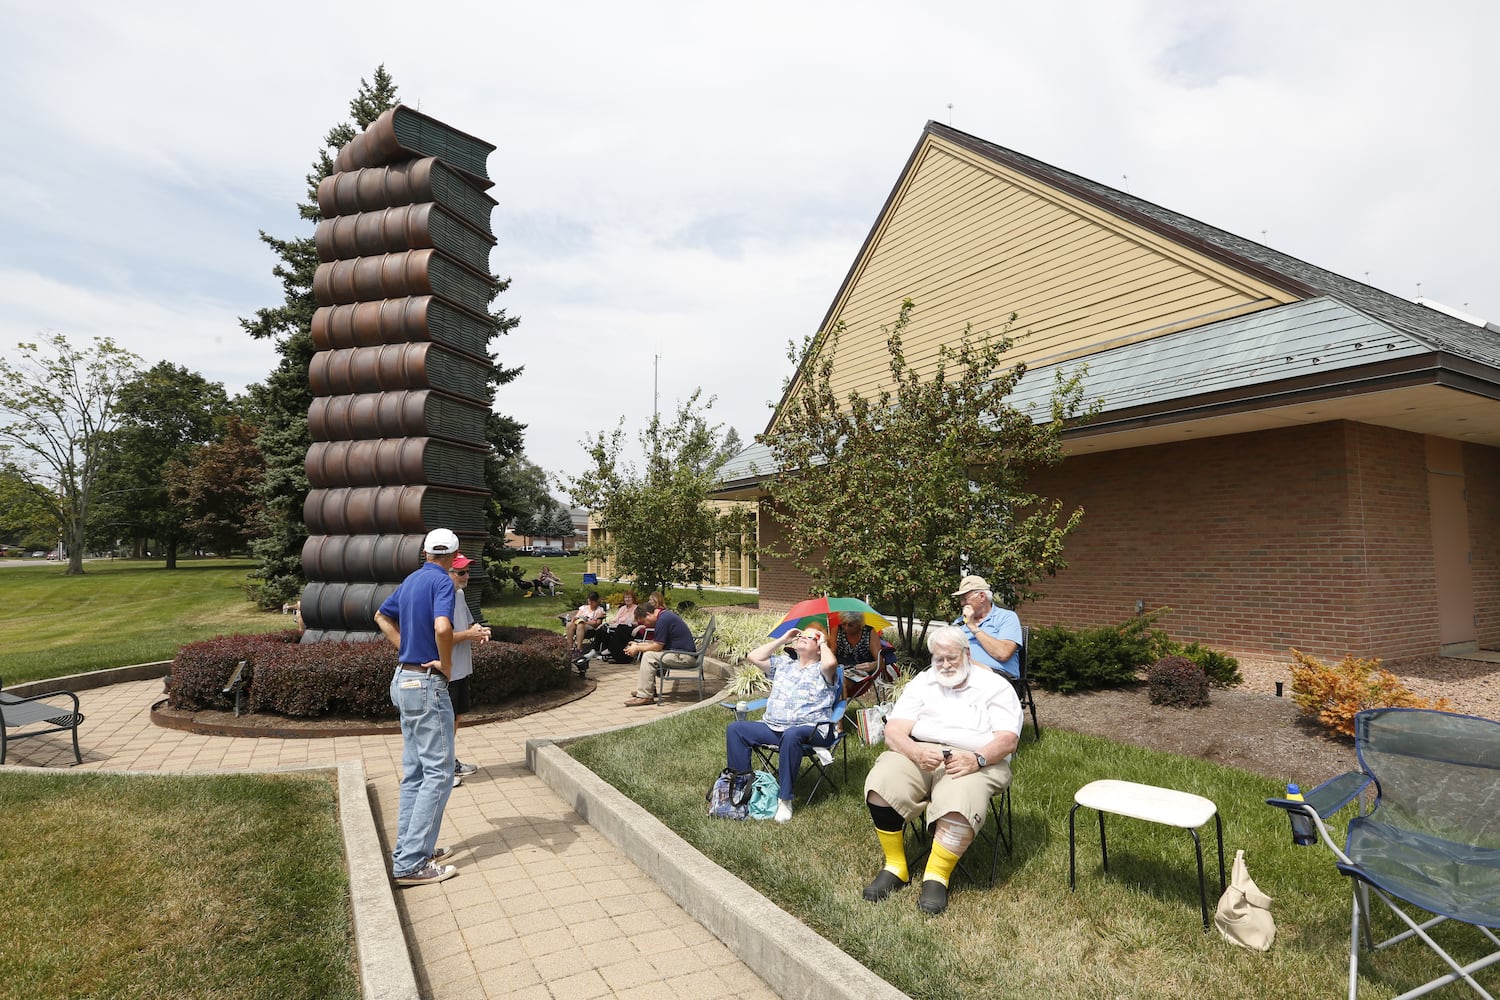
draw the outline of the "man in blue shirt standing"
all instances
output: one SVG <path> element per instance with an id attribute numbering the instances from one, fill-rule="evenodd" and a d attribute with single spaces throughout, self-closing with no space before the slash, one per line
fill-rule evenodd
<path id="1" fill-rule="evenodd" d="M 952 624 L 963 629 L 968 637 L 971 659 L 1011 679 L 1018 679 L 1020 670 L 1019 652 L 1022 636 L 1020 620 L 1013 611 L 994 605 L 990 586 L 983 577 L 970 575 L 963 578 L 953 596 L 960 599 L 962 613 Z"/>
<path id="2" fill-rule="evenodd" d="M 635 613 L 636 624 L 653 630 L 651 641 L 635 641 L 625 647 L 625 653 L 630 656 L 642 656 L 637 689 L 632 697 L 623 704 L 630 706 L 641 706 L 654 703 L 656 694 L 656 671 L 663 658 L 678 653 L 696 654 L 696 643 L 687 624 L 675 613 L 650 604 L 637 606 Z"/>
<path id="3" fill-rule="evenodd" d="M 407 886 L 441 882 L 456 874 L 456 867 L 437 863 L 450 853 L 436 846 L 444 808 L 452 790 L 454 771 L 454 712 L 448 689 L 452 660 L 455 588 L 449 574 L 460 544 L 456 534 L 447 528 L 431 530 L 424 539 L 425 562 L 385 600 L 375 616 L 376 625 L 397 650 L 399 663 L 390 685 L 391 700 L 399 711 L 403 739 L 402 778 L 400 783 L 398 825 L 391 870 L 397 884 Z"/>

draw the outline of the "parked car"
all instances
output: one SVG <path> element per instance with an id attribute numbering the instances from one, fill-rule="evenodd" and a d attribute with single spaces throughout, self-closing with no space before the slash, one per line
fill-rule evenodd
<path id="1" fill-rule="evenodd" d="M 536 548 L 534 554 L 538 556 L 555 557 L 569 557 L 571 553 L 559 546 L 542 546 Z"/>

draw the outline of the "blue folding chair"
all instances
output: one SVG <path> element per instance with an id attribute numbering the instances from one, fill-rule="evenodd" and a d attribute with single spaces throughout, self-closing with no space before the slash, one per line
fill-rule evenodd
<path id="1" fill-rule="evenodd" d="M 830 772 L 837 754 L 841 756 L 843 780 L 847 780 L 847 747 L 843 722 L 849 700 L 844 694 L 843 667 L 839 666 L 835 682 L 840 695 L 833 707 L 831 718 L 832 742 L 821 744 L 804 743 L 801 747 L 802 760 L 798 770 L 797 782 L 811 769 L 816 771 L 817 777 L 803 802 L 809 804 L 825 781 L 834 792 L 838 791 L 839 783 Z M 774 744 L 761 744 L 750 747 L 765 769 L 773 773 L 777 772 L 776 759 L 779 755 L 779 746 Z M 768 700 L 763 698 L 747 703 L 747 711 L 761 710 L 766 706 Z M 818 753 L 819 749 L 828 752 L 829 759 L 826 764 Z M 735 708 L 735 703 L 726 702 L 724 707 Z"/>
<path id="2" fill-rule="evenodd" d="M 1353 897 L 1349 965 L 1349 999 L 1357 998 L 1360 942 L 1375 951 L 1415 937 L 1421 940 L 1453 970 L 1396 998 L 1414 998 L 1460 979 L 1480 996 L 1494 1000 L 1472 974 L 1500 961 L 1500 939 L 1492 930 L 1500 927 L 1500 721 L 1422 709 L 1383 708 L 1360 712 L 1355 718 L 1356 749 L 1361 770 L 1340 775 L 1306 793 L 1305 800 L 1267 799 L 1268 804 L 1308 817 L 1334 856 L 1337 869 L 1351 879 Z M 1496 949 L 1483 957 L 1462 965 L 1427 932 L 1448 919 L 1474 926 Z M 1407 929 L 1376 944 L 1371 931 L 1370 895 L 1380 899 Z M 1324 821 L 1358 798 L 1361 812 L 1350 820 L 1341 850 Z M 1397 901 L 1434 915 L 1421 923 L 1413 919 Z M 1374 787 L 1373 801 L 1365 808 L 1366 790 Z"/>

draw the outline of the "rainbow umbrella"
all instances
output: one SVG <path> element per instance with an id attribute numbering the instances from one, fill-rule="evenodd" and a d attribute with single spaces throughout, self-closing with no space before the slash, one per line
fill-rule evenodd
<path id="1" fill-rule="evenodd" d="M 782 621 L 775 626 L 768 636 L 778 638 L 794 628 L 802 629 L 816 622 L 832 633 L 831 616 L 835 616 L 841 621 L 854 617 L 861 618 L 864 624 L 877 629 L 891 628 L 892 623 L 864 601 L 853 598 L 816 598 L 800 602 L 792 607 Z"/>

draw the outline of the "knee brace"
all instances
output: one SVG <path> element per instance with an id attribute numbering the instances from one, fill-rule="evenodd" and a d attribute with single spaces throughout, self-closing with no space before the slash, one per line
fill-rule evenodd
<path id="1" fill-rule="evenodd" d="M 961 818 L 954 818 L 955 814 L 947 814 L 936 821 L 934 835 L 934 839 L 956 855 L 961 855 L 973 841 L 975 832 L 968 822 Z"/>

